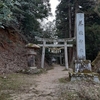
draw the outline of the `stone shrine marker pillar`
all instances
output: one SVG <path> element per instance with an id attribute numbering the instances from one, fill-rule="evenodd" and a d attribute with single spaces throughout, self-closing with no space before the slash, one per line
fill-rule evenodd
<path id="1" fill-rule="evenodd" d="M 85 38 L 84 25 L 84 14 L 82 13 L 77 13 L 76 16 L 76 30 L 77 34 L 76 35 L 77 49 L 77 60 L 86 60 L 85 46 Z"/>
<path id="2" fill-rule="evenodd" d="M 69 77 L 71 81 L 80 80 L 90 80 L 95 82 L 99 82 L 100 83 L 99 79 L 98 74 L 91 71 L 91 61 L 90 60 L 86 60 L 85 44 L 85 39 L 84 24 L 84 13 L 77 13 L 76 16 L 76 38 L 77 52 L 77 56 L 75 61 L 75 65 L 74 69 L 75 67 L 75 72 L 71 72 L 69 73 Z"/>
<path id="3" fill-rule="evenodd" d="M 75 72 L 80 72 L 84 70 L 85 69 L 91 70 L 91 61 L 90 60 L 86 60 L 86 56 L 85 45 L 85 37 L 84 22 L 84 13 L 77 13 L 76 16 L 76 39 L 77 51 L 76 49 L 77 53 L 77 58 L 76 59 L 78 60 L 75 60 Z"/>

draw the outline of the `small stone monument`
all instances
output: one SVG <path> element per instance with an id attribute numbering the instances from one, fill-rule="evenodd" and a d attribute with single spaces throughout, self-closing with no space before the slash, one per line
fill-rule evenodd
<path id="1" fill-rule="evenodd" d="M 27 55 L 26 53 L 27 57 L 27 62 L 28 68 L 29 66 L 28 72 L 32 74 L 36 72 L 37 72 L 37 68 L 35 64 L 35 56 L 37 55 L 36 50 L 40 48 L 38 45 L 32 43 L 28 43 L 25 47 L 27 48 Z"/>

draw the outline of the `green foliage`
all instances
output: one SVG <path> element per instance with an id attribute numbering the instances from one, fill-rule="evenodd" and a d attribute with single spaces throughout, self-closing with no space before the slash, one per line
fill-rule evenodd
<path id="1" fill-rule="evenodd" d="M 61 1 L 57 8 L 56 13 L 56 23 L 57 29 L 58 37 L 65 38 L 63 37 L 68 37 L 68 1 L 64 0 L 61 0 Z"/>
<path id="2" fill-rule="evenodd" d="M 94 24 L 93 25 L 86 27 L 86 47 L 87 55 L 87 59 L 91 58 L 91 60 L 95 60 L 94 59 L 100 50 L 100 32 L 99 28 L 100 30 L 100 25 Z"/>
<path id="3" fill-rule="evenodd" d="M 50 11 L 50 7 L 49 0 L 45 1 L 46 0 L 1 0 L 0 3 L 0 24 L 6 27 L 12 27 L 16 29 L 21 31 L 28 39 L 30 41 L 37 33 L 37 35 L 41 33 L 42 29 L 40 28 L 40 24 L 39 20 L 41 20 L 46 17 L 51 13 L 49 13 Z"/>
<path id="4" fill-rule="evenodd" d="M 11 97 L 9 93 L 1 93 L 0 96 L 0 100 L 7 100 L 9 99 L 6 99 Z"/>
<path id="5" fill-rule="evenodd" d="M 24 34 L 28 39 L 29 40 L 32 42 L 35 40 L 31 40 L 35 37 L 33 36 L 40 35 L 41 31 L 42 33 L 42 28 L 41 30 L 39 20 L 41 20 L 49 15 L 49 9 L 50 11 L 49 7 L 50 9 L 49 2 L 50 1 L 45 1 L 45 2 L 42 0 L 26 0 L 28 1 L 25 0 L 21 1 L 20 2 L 21 6 L 21 10 L 25 12 L 22 14 L 21 13 L 19 18 L 19 14 L 18 13 L 17 20 L 18 18 L 20 23 L 21 21 L 21 25 L 20 25 L 22 30 Z M 24 17 L 21 18 L 21 16 L 22 16 Z"/>
<path id="6" fill-rule="evenodd" d="M 68 36 L 71 35 L 71 37 L 74 36 L 75 19 L 75 11 L 80 12 L 84 12 L 86 16 L 86 20 L 90 21 L 89 20 L 89 18 L 91 19 L 90 17 L 92 16 L 90 15 L 94 13 L 93 9 L 94 11 L 94 5 L 95 5 L 93 1 L 87 0 L 76 0 L 78 1 L 74 0 L 66 0 L 68 1 L 64 0 L 61 0 L 60 4 L 57 6 L 56 15 L 56 20 L 57 30 L 59 37 L 64 37 L 62 38 L 66 37 L 70 37 Z M 70 35 L 69 33 L 69 29 L 70 31 L 69 26 L 69 24 L 71 24 L 71 33 Z M 79 7 L 80 6 L 83 8 L 79 9 Z M 71 23 L 69 23 L 69 20 L 71 20 Z M 70 11 L 70 15 L 69 17 L 69 13 Z"/>
<path id="7" fill-rule="evenodd" d="M 13 0 L 11 1 L 4 0 L 6 1 L 1 0 L 0 3 L 0 24 L 3 25 L 1 24 L 8 26 L 9 26 L 10 22 L 16 20 L 12 17 L 15 17 L 11 14 L 14 12 L 11 11 L 11 7 L 14 6 Z"/>
<path id="8" fill-rule="evenodd" d="M 69 78 L 63 77 L 65 78 L 60 78 L 59 81 L 61 83 L 66 83 L 70 81 Z"/>
<path id="9" fill-rule="evenodd" d="M 56 30 L 55 21 L 52 22 L 51 21 L 47 22 L 47 23 L 43 25 L 44 30 L 43 31 L 43 37 L 48 38 L 56 38 L 57 37 L 56 34 L 57 36 Z"/>

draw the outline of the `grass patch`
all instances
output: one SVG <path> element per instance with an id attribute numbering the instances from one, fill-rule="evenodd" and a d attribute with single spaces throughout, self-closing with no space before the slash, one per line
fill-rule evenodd
<path id="1" fill-rule="evenodd" d="M 54 69 L 54 67 L 50 67 L 52 66 L 46 68 L 47 71 L 50 70 Z"/>
<path id="2" fill-rule="evenodd" d="M 68 83 L 66 82 L 70 81 L 70 79 L 65 77 L 64 78 L 60 78 L 59 81 L 61 83 Z"/>
<path id="3" fill-rule="evenodd" d="M 21 70 L 17 72 L 17 73 L 29 75 L 38 75 L 42 74 L 47 73 L 47 69 L 32 69 L 34 70 L 30 69 L 24 69 L 26 70 Z"/>
<path id="4" fill-rule="evenodd" d="M 14 78 L 7 76 L 9 77 L 5 78 L 0 77 L 0 90 L 7 90 L 5 89 L 9 90 L 8 89 L 12 90 L 16 90 L 19 86 L 19 82 L 17 82 Z"/>
<path id="5" fill-rule="evenodd" d="M 68 71 L 68 69 L 64 68 L 66 69 L 61 70 L 64 71 Z"/>
<path id="6" fill-rule="evenodd" d="M 34 79 L 35 75 L 30 75 L 22 74 L 16 73 L 18 74 L 15 73 L 13 74 L 6 75 L 6 78 L 2 78 L 4 77 L 0 76 L 0 100 L 7 100 L 5 99 L 10 97 L 10 94 L 12 94 L 16 92 L 20 92 L 24 90 L 24 91 L 28 90 L 28 88 L 34 84 L 35 86 L 36 84 L 34 81 Z"/>
<path id="7" fill-rule="evenodd" d="M 57 92 L 58 99 L 56 100 L 99 100 L 100 98 L 100 84 L 90 81 L 89 82 L 85 81 L 74 81 L 72 82 L 68 82 L 65 84 L 60 84 L 58 88 L 59 88 Z"/>
<path id="8" fill-rule="evenodd" d="M 36 73 L 34 74 L 38 75 L 45 74 L 47 73 L 47 70 L 45 69 L 38 69 L 40 70 Z"/>
<path id="9" fill-rule="evenodd" d="M 13 91 L 15 91 L 20 88 L 20 86 L 19 82 L 15 81 L 17 80 L 11 79 L 13 78 L 9 76 L 6 78 L 0 77 L 0 100 L 8 100 L 9 97 L 10 99 L 10 93 L 13 93 Z M 11 91 L 12 91 L 12 92 L 8 92 Z"/>
<path id="10" fill-rule="evenodd" d="M 10 94 L 8 93 L 4 93 L 0 94 L 0 100 L 8 100 L 8 98 L 10 98 Z M 10 100 L 11 99 L 9 99 L 9 100 Z"/>

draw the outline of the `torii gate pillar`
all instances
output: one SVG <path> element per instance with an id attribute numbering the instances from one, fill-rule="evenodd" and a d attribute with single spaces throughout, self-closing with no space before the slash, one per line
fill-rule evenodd
<path id="1" fill-rule="evenodd" d="M 43 44 L 42 53 L 41 64 L 41 68 L 44 68 L 44 64 L 45 52 L 45 47 L 46 41 L 44 39 Z"/>
<path id="2" fill-rule="evenodd" d="M 67 70 L 68 68 L 68 56 L 67 52 L 68 54 L 67 49 L 67 42 L 65 40 L 64 44 L 65 54 L 65 66 Z"/>

